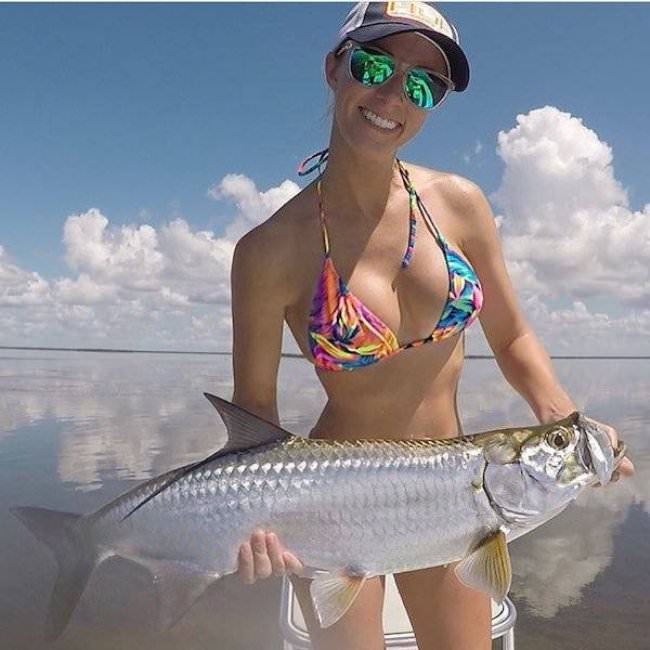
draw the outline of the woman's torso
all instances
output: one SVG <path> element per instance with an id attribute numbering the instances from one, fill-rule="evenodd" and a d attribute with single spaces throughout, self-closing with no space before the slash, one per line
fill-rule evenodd
<path id="1" fill-rule="evenodd" d="M 442 340 L 400 351 L 363 368 L 339 372 L 317 368 L 317 374 L 326 392 L 328 400 L 310 436 L 329 439 L 368 438 L 451 437 L 462 433 L 456 402 L 457 388 L 464 357 L 464 341 L 461 333 Z M 406 188 L 393 193 L 379 222 L 371 229 L 351 216 L 327 211 L 327 196 L 324 191 L 324 205 L 331 256 L 337 271 L 357 297 L 392 330 L 401 344 L 428 336 L 439 319 L 449 291 L 449 276 L 443 251 L 418 209 L 414 212 L 417 220 L 415 243 L 408 267 L 400 268 L 409 232 L 409 198 Z M 319 202 L 315 181 L 288 203 L 284 214 L 277 227 L 291 230 L 286 241 L 300 242 L 283 261 L 289 263 L 292 301 L 286 308 L 285 318 L 302 353 L 311 361 L 308 326 L 316 282 L 322 270 L 325 251 L 319 220 Z M 454 214 L 449 201 L 450 175 L 405 163 L 413 185 L 437 227 L 451 247 L 467 260 L 461 245 L 459 215 Z"/>

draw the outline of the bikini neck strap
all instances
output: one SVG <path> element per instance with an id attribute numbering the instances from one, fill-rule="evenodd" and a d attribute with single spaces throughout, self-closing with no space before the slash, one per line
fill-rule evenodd
<path id="1" fill-rule="evenodd" d="M 325 148 L 323 150 L 313 153 L 302 161 L 297 168 L 297 172 L 299 176 L 303 176 L 307 175 L 316 169 L 319 169 L 319 180 L 323 173 L 322 166 L 328 161 L 329 149 Z M 404 185 L 409 194 L 417 194 L 410 180 L 409 174 L 400 159 L 395 157 Z M 318 156 L 318 160 L 306 169 L 305 168 L 308 162 Z"/>

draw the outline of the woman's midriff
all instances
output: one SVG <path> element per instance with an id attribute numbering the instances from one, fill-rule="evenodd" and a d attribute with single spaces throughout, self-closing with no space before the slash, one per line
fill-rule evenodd
<path id="1" fill-rule="evenodd" d="M 353 371 L 317 371 L 327 395 L 328 400 L 318 420 L 310 432 L 310 437 L 340 440 L 366 438 L 401 439 L 416 438 L 449 438 L 463 434 L 457 407 L 457 387 L 464 358 L 463 341 L 446 341 L 439 344 L 442 348 L 435 350 L 423 346 L 405 351 L 373 366 Z"/>

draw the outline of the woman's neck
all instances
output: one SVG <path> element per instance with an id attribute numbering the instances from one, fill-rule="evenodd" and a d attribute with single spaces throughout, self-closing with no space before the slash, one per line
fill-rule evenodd
<path id="1" fill-rule="evenodd" d="M 365 156 L 357 150 L 352 149 L 333 132 L 328 153 L 326 168 L 322 175 L 322 188 L 327 204 L 326 211 L 347 214 L 354 214 L 356 218 L 375 225 L 384 215 L 391 200 L 404 192 L 404 186 L 394 154 L 382 158 Z"/>

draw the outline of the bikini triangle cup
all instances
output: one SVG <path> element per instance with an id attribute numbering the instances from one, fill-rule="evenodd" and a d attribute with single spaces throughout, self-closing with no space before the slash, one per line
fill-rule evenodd
<path id="1" fill-rule="evenodd" d="M 461 332 L 475 321 L 483 303 L 483 293 L 478 277 L 472 268 L 446 241 L 436 226 L 410 181 L 409 175 L 400 160 L 396 159 L 405 187 L 409 193 L 409 238 L 401 266 L 406 269 L 410 261 L 415 241 L 415 204 L 423 218 L 431 228 L 444 255 L 449 277 L 449 293 L 436 326 L 428 336 L 400 345 L 394 332 L 353 294 L 336 270 L 331 257 L 321 190 L 322 165 L 328 160 L 328 148 L 306 157 L 298 167 L 298 175 L 304 176 L 319 168 L 318 184 L 320 219 L 325 252 L 321 271 L 315 289 L 308 322 L 308 340 L 314 363 L 318 368 L 335 371 L 352 370 L 378 362 L 403 350 L 442 340 Z M 306 163 L 318 156 L 318 161 L 305 170 Z"/>

